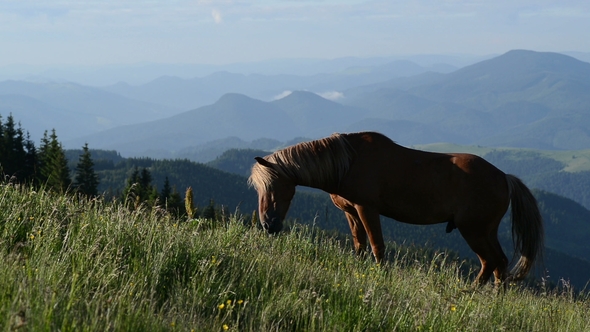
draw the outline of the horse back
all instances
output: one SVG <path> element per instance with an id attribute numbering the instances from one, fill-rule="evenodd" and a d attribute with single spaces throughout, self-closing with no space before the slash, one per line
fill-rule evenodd
<path id="1" fill-rule="evenodd" d="M 343 196 L 350 200 L 375 207 L 384 215 L 404 222 L 422 224 L 440 223 L 455 219 L 459 216 L 479 215 L 486 213 L 502 216 L 508 207 L 509 199 L 505 174 L 494 166 L 480 157 L 471 154 L 455 153 L 435 153 L 406 148 L 396 144 L 383 135 L 372 133 L 361 133 L 348 139 L 357 152 L 348 174 L 341 185 Z"/>

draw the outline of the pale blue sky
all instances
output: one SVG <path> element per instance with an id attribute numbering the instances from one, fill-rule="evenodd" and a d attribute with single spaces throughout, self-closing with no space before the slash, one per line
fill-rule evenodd
<path id="1" fill-rule="evenodd" d="M 334 58 L 348 56 L 379 56 L 421 54 L 498 54 L 513 49 L 527 49 L 539 51 L 573 51 L 590 52 L 590 0 L 547 1 L 543 0 L 449 1 L 422 0 L 406 1 L 311 0 L 255 1 L 176 0 L 158 1 L 112 0 L 77 1 L 71 0 L 0 0 L 0 66 L 15 64 L 62 65 L 79 65 L 153 63 L 188 63 L 221 64 L 281 58 Z"/>

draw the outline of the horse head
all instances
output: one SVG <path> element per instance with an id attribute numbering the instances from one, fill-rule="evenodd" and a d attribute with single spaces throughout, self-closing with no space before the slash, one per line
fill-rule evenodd
<path id="1" fill-rule="evenodd" d="M 276 165 L 260 157 L 255 157 L 256 161 L 263 171 L 272 174 L 270 181 L 265 185 L 253 183 L 252 176 L 250 181 L 254 184 L 258 194 L 259 210 L 260 221 L 264 229 L 269 233 L 276 233 L 280 231 L 290 205 L 292 199 L 295 193 L 295 185 L 291 179 L 280 176 L 276 169 Z"/>

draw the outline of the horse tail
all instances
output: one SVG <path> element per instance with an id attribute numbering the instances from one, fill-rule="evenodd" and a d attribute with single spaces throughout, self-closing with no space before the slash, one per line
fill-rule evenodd
<path id="1" fill-rule="evenodd" d="M 534 264 L 535 260 L 542 259 L 542 253 L 544 246 L 544 235 L 543 222 L 538 207 L 537 202 L 535 198 L 527 187 L 520 179 L 513 175 L 507 174 L 506 177 L 509 189 L 511 203 L 512 223 L 512 234 L 515 257 L 519 252 L 521 256 L 517 262 L 511 272 L 513 280 L 521 280 L 525 278 Z"/>

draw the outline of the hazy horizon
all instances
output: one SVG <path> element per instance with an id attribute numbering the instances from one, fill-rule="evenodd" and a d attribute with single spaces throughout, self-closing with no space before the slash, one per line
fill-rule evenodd
<path id="1" fill-rule="evenodd" d="M 331 59 L 345 57 L 381 57 L 420 54 L 465 54 L 479 56 L 504 53 L 513 49 L 559 52 L 590 52 L 587 34 L 590 29 L 590 4 L 586 1 L 506 1 L 486 2 L 422 1 L 407 3 L 384 1 L 334 0 L 302 1 L 192 1 L 180 0 L 173 3 L 134 1 L 10 1 L 0 2 L 0 68 L 24 65 L 45 67 L 156 64 L 197 64 L 220 65 L 280 59 Z"/>

